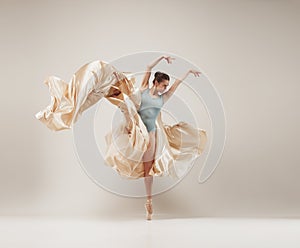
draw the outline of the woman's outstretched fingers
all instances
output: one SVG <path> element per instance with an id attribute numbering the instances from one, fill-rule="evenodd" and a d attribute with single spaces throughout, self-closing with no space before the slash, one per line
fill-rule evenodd
<path id="1" fill-rule="evenodd" d="M 173 58 L 170 56 L 164 56 L 164 60 L 165 58 L 169 64 L 173 62 L 171 61 L 176 59 L 174 58 Z"/>
<path id="2" fill-rule="evenodd" d="M 195 70 L 191 69 L 190 72 L 190 73 L 194 74 L 195 77 L 199 77 L 201 73 L 200 71 Z"/>

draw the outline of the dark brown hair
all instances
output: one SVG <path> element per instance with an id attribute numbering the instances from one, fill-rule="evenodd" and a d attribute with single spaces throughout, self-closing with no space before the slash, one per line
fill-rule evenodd
<path id="1" fill-rule="evenodd" d="M 168 80 L 169 82 L 170 78 L 167 74 L 166 74 L 162 72 L 158 71 L 157 71 L 154 76 L 153 84 L 154 84 L 156 79 L 158 83 L 162 82 L 164 80 Z"/>

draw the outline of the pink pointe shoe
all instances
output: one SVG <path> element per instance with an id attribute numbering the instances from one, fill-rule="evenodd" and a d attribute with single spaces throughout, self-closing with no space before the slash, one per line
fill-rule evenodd
<path id="1" fill-rule="evenodd" d="M 152 218 L 153 209 L 152 208 L 152 199 L 147 199 L 147 202 L 145 204 L 146 214 L 146 218 L 147 220 L 151 220 Z"/>

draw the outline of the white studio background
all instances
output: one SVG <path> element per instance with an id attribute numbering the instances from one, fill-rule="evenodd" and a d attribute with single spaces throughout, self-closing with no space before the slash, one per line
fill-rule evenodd
<path id="1" fill-rule="evenodd" d="M 0 215 L 95 216 L 106 218 L 144 214 L 143 200 L 116 196 L 100 188 L 87 177 L 79 165 L 74 152 L 71 131 L 52 132 L 33 116 L 50 103 L 48 88 L 42 83 L 47 76 L 55 75 L 69 82 L 73 73 L 88 61 L 100 60 L 110 61 L 127 54 L 145 51 L 164 51 L 176 54 L 196 64 L 209 78 L 219 93 L 225 107 L 227 124 L 227 138 L 223 156 L 213 176 L 204 184 L 197 183 L 200 167 L 196 165 L 185 179 L 173 189 L 154 198 L 155 212 L 180 217 L 213 216 L 300 217 L 299 179 L 300 171 L 298 146 L 300 121 L 298 95 L 300 90 L 298 69 L 300 60 L 300 5 L 299 1 L 244 0 L 214 1 L 140 1 L 134 0 L 120 1 L 0 1 L 1 51 L 1 132 L 0 195 Z"/>

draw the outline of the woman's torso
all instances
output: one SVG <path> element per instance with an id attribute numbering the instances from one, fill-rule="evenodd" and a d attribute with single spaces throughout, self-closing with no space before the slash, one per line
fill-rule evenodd
<path id="1" fill-rule="evenodd" d="M 158 97 L 154 97 L 150 96 L 150 89 L 148 88 L 141 93 L 141 103 L 138 112 L 146 127 L 148 131 L 148 132 L 153 131 L 156 129 L 155 122 L 158 115 L 163 105 L 163 96 L 161 95 Z"/>

